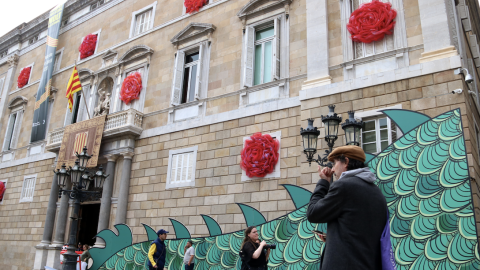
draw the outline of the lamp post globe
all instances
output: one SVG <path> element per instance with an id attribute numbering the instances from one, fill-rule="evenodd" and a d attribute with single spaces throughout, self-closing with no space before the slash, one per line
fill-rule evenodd
<path id="1" fill-rule="evenodd" d="M 321 132 L 317 129 L 318 128 L 313 126 L 314 119 L 309 118 L 308 120 L 307 118 L 308 124 L 307 128 L 303 129 L 304 128 L 300 128 L 300 133 L 302 137 L 303 146 L 304 152 L 307 156 L 307 160 L 310 165 L 313 158 L 313 157 L 317 151 L 317 147 L 318 137 L 320 133 Z"/>
<path id="2" fill-rule="evenodd" d="M 99 169 L 97 171 L 94 176 L 94 188 L 98 189 L 102 189 L 105 180 L 108 176 L 103 173 L 103 167 L 100 165 Z"/>
<path id="3" fill-rule="evenodd" d="M 54 172 L 57 176 L 57 183 L 60 188 L 62 188 L 65 186 L 67 178 L 69 178 L 70 175 L 66 168 L 65 162 L 61 167 L 60 169 L 57 169 L 56 173 L 54 170 Z"/>
<path id="4" fill-rule="evenodd" d="M 328 106 L 329 110 L 329 113 L 325 116 L 321 116 L 323 122 L 325 126 L 325 139 L 329 147 L 329 151 L 331 152 L 336 140 L 338 139 L 338 129 L 339 125 L 342 120 L 342 117 L 337 115 L 338 114 L 334 112 L 335 108 L 335 105 L 330 105 Z"/>
<path id="5" fill-rule="evenodd" d="M 361 130 L 363 126 L 363 122 L 361 121 L 357 121 L 354 117 L 354 111 L 348 111 L 349 118 L 344 121 L 346 122 L 342 123 L 342 128 L 345 132 L 346 145 L 352 145 L 359 146 L 360 144 L 360 136 Z"/>
<path id="6" fill-rule="evenodd" d="M 83 151 L 79 154 L 80 153 L 76 153 L 77 158 L 78 156 L 79 164 L 80 166 L 85 168 L 87 165 L 88 161 L 92 156 L 87 154 L 87 148 L 88 147 L 84 146 Z"/>

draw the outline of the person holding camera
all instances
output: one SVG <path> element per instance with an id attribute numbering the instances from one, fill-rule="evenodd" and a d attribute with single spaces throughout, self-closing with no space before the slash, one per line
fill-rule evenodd
<path id="1" fill-rule="evenodd" d="M 250 226 L 245 230 L 244 234 L 245 236 L 241 247 L 240 256 L 243 262 L 242 270 L 246 269 L 251 270 L 267 270 L 267 265 L 268 259 L 270 252 L 270 246 L 264 241 L 260 242 L 258 232 L 255 226 Z"/>
<path id="2" fill-rule="evenodd" d="M 366 156 L 362 148 L 352 145 L 335 148 L 329 155 L 327 159 L 333 163 L 333 168 L 318 168 L 320 178 L 312 195 L 307 210 L 307 220 L 312 223 L 327 223 L 327 236 L 321 232 L 316 232 L 320 239 L 326 243 L 321 259 L 321 269 L 348 270 L 352 269 L 361 270 L 382 270 L 380 239 L 387 220 L 387 207 L 386 200 L 379 188 L 374 184 L 376 177 L 365 165 Z M 339 180 L 333 181 L 333 174 Z"/>

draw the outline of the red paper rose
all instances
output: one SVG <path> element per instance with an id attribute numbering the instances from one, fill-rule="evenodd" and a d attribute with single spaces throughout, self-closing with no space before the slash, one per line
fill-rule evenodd
<path id="1" fill-rule="evenodd" d="M 0 202 L 2 201 L 5 193 L 6 189 L 4 182 L 0 181 Z"/>
<path id="2" fill-rule="evenodd" d="M 83 59 L 90 56 L 94 54 L 96 46 L 97 40 L 97 35 L 95 34 L 90 34 L 86 36 L 83 41 L 79 48 L 80 55 L 80 59 Z"/>
<path id="3" fill-rule="evenodd" d="M 351 14 L 347 28 L 351 35 L 352 40 L 358 42 L 369 43 L 383 39 L 386 34 L 391 35 L 395 24 L 394 18 L 396 18 L 397 12 L 391 8 L 391 3 L 384 3 L 377 0 L 373 0 L 372 2 L 363 4 Z"/>
<path id="4" fill-rule="evenodd" d="M 28 82 L 30 76 L 31 68 L 32 67 L 25 67 L 27 68 L 23 68 L 20 73 L 17 80 L 17 84 L 18 88 L 21 88 L 25 86 Z"/>
<path id="5" fill-rule="evenodd" d="M 184 4 L 186 8 L 186 12 L 188 13 L 192 13 L 199 10 L 201 8 L 209 1 L 205 0 L 184 0 Z"/>
<path id="6" fill-rule="evenodd" d="M 120 93 L 120 99 L 128 105 L 132 100 L 137 99 L 138 99 L 140 92 L 142 88 L 142 81 L 140 73 L 136 72 L 135 72 L 124 79 Z"/>
<path id="7" fill-rule="evenodd" d="M 249 177 L 264 177 L 268 174 L 273 172 L 276 164 L 277 164 L 279 156 L 278 152 L 279 148 L 279 144 L 278 140 L 274 139 L 268 134 L 264 135 L 260 133 L 256 133 L 245 141 L 245 146 L 241 153 L 241 168 L 246 171 L 246 175 Z"/>

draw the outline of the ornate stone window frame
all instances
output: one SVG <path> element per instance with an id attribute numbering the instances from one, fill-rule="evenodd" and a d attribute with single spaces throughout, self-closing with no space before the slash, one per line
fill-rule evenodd
<path id="1" fill-rule="evenodd" d="M 94 79 L 94 72 L 89 69 L 83 68 L 78 70 L 79 77 L 82 84 L 82 89 L 85 94 L 85 89 L 90 89 L 86 91 L 92 90 L 90 86 L 93 85 Z M 64 122 L 64 126 L 70 125 L 72 120 L 71 121 L 73 110 L 70 112 L 67 102 L 66 109 L 66 110 Z M 81 101 L 79 110 L 83 111 L 85 107 L 85 103 L 82 99 Z M 75 93 L 73 98 L 75 102 L 77 95 L 77 93 Z M 90 106 L 89 109 L 90 111 Z"/>
<path id="2" fill-rule="evenodd" d="M 63 54 L 65 47 L 62 47 L 62 48 L 56 51 L 55 56 L 55 60 L 58 54 L 59 56 L 58 61 L 54 67 L 54 72 L 58 71 L 59 70 L 60 70 L 61 63 L 63 56 Z M 55 65 L 55 62 L 54 63 Z"/>
<path id="3" fill-rule="evenodd" d="M 147 6 L 132 13 L 131 23 L 129 35 L 129 38 L 132 38 L 147 33 L 151 30 L 153 29 L 153 28 L 155 17 L 157 2 L 158 1 L 156 1 L 151 4 Z M 152 9 L 151 19 L 149 23 L 149 30 L 146 31 L 137 35 L 135 35 L 136 17 L 140 14 L 149 10 L 150 9 Z"/>
<path id="4" fill-rule="evenodd" d="M 116 51 L 109 49 L 104 53 L 104 56 L 102 56 L 102 64 L 101 68 L 105 68 L 106 67 L 117 63 L 118 61 L 118 55 L 117 51 Z"/>
<path id="5" fill-rule="evenodd" d="M 8 122 L 4 137 L 2 144 L 2 162 L 6 161 L 13 160 L 16 148 L 17 148 L 18 139 L 22 125 L 23 119 L 23 115 L 27 105 L 28 99 L 22 96 L 16 96 L 9 102 L 8 107 L 10 113 L 8 117 Z M 10 127 L 10 123 L 12 115 L 15 115 L 15 123 Z M 12 133 L 10 140 L 7 140 L 7 134 L 11 132 Z M 7 142 L 10 146 L 10 149 L 8 149 Z"/>
<path id="6" fill-rule="evenodd" d="M 211 35 L 217 28 L 212 24 L 193 22 L 176 34 L 171 40 L 171 42 L 177 50 L 175 57 L 175 64 L 173 70 L 174 74 L 172 82 L 171 101 L 172 108 L 169 112 L 168 118 L 168 122 L 181 121 L 188 119 L 204 116 L 206 107 L 202 101 L 207 97 L 209 70 L 211 43 Z M 185 65 L 185 56 L 190 53 L 199 52 L 199 60 L 197 74 L 197 83 L 195 87 L 195 94 L 193 102 L 180 103 Z"/>

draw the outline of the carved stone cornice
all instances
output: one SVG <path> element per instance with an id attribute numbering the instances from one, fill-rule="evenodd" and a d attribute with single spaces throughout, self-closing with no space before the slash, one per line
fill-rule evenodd
<path id="1" fill-rule="evenodd" d="M 203 23 L 197 23 L 193 22 L 179 32 L 171 39 L 171 43 L 176 46 L 177 46 L 181 43 L 201 36 L 206 35 L 210 38 L 211 33 L 216 30 L 216 28 L 213 24 Z"/>
<path id="2" fill-rule="evenodd" d="M 266 13 L 270 11 L 282 8 L 285 8 L 286 14 L 289 15 L 289 6 L 293 0 L 280 0 L 276 1 L 262 0 L 253 0 L 244 5 L 237 15 L 241 20 L 245 20 L 248 17 L 255 17 Z"/>

